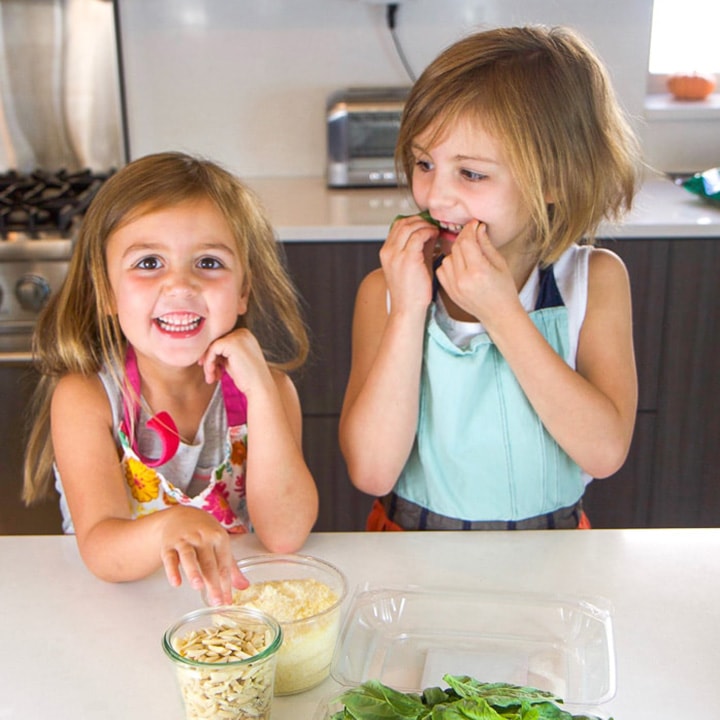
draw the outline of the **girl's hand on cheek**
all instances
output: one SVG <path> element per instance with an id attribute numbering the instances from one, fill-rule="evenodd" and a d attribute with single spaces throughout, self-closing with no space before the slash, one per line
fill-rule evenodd
<path id="1" fill-rule="evenodd" d="M 451 255 L 445 257 L 437 272 L 439 282 L 454 302 L 481 322 L 486 323 L 488 319 L 512 302 L 517 302 L 517 290 L 506 261 L 492 244 L 487 232 L 487 225 L 478 221 L 466 224 L 454 244 Z"/>
<path id="2" fill-rule="evenodd" d="M 248 582 L 240 572 L 231 553 L 229 537 L 226 531 L 212 516 L 200 509 L 179 506 L 166 510 L 161 533 L 160 554 L 170 585 L 178 586 L 182 583 L 181 571 L 194 589 L 199 590 L 205 588 L 208 601 L 211 605 L 228 604 L 232 602 L 232 588 L 247 588 Z"/>
<path id="3" fill-rule="evenodd" d="M 430 302 L 432 291 L 432 274 L 431 267 L 435 246 L 438 236 L 438 228 L 418 215 L 414 215 L 397 219 L 392 225 L 386 241 L 380 251 L 380 259 L 391 298 L 391 304 L 394 309 L 414 306 L 426 309 Z"/>
<path id="4" fill-rule="evenodd" d="M 267 379 L 271 376 L 261 348 L 255 336 L 248 330 L 244 328 L 239 328 L 219 338 L 212 342 L 199 362 L 203 368 L 206 382 L 211 383 L 220 380 L 223 370 L 227 370 L 240 390 L 246 393 L 255 381 L 261 378 Z"/>

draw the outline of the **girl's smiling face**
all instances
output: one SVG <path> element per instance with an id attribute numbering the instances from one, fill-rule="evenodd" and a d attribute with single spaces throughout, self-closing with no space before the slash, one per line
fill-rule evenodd
<path id="1" fill-rule="evenodd" d="M 195 364 L 212 341 L 234 329 L 238 315 L 246 313 L 249 289 L 237 255 L 235 239 L 223 215 L 209 199 L 201 198 L 143 214 L 124 224 L 109 237 L 106 248 L 108 274 L 114 298 L 114 309 L 127 340 L 140 353 L 171 366 L 183 367 Z"/>
<path id="2" fill-rule="evenodd" d="M 418 207 L 429 210 L 432 217 L 440 223 L 440 249 L 445 254 L 451 252 L 453 242 L 462 228 L 469 222 L 478 220 L 485 223 L 491 243 L 508 259 L 515 252 L 526 250 L 530 226 L 530 215 L 519 188 L 504 158 L 500 144 L 478 122 L 461 118 L 435 139 L 433 126 L 416 137 L 413 143 L 414 167 L 412 178 L 412 193 Z"/>

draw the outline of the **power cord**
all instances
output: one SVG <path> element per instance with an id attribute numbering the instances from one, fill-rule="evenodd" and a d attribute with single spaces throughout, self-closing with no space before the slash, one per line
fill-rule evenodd
<path id="1" fill-rule="evenodd" d="M 386 8 L 386 23 L 395 47 L 396 52 L 403 65 L 404 68 L 412 83 L 417 79 L 406 57 L 396 31 L 396 17 L 399 6 L 399 3 L 387 3 Z"/>

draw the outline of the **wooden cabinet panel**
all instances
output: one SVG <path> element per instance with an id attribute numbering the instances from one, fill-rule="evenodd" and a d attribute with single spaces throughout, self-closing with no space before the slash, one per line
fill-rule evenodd
<path id="1" fill-rule="evenodd" d="M 326 414 L 339 414 L 350 367 L 351 330 L 355 296 L 360 282 L 369 271 L 379 266 L 378 252 L 382 243 L 372 242 L 311 242 L 305 243 L 286 243 L 285 250 L 289 271 L 305 303 L 305 311 L 311 331 L 311 356 L 306 367 L 295 380 L 302 398 L 304 413 L 309 415 Z"/>
<path id="2" fill-rule="evenodd" d="M 2 402 L 0 409 L 0 428 L 4 451 L 0 457 L 0 485 L 2 485 L 2 500 L 0 504 L 0 534 L 5 535 L 46 534 L 57 534 L 62 532 L 61 517 L 57 496 L 53 493 L 51 499 L 28 508 L 21 499 L 22 487 L 23 460 L 26 432 L 26 411 L 38 377 L 36 373 L 24 365 L 20 366 L 7 365 L 2 367 L 2 378 L 0 382 L 0 395 Z"/>
<path id="3" fill-rule="evenodd" d="M 347 474 L 343 458 L 339 450 L 337 438 L 338 416 L 321 417 L 305 416 L 304 421 L 303 445 L 306 461 L 317 482 L 320 500 L 319 516 L 315 527 L 315 531 L 356 531 L 364 529 L 366 520 L 373 498 L 358 491 L 352 485 Z"/>
<path id="4" fill-rule="evenodd" d="M 352 317 L 357 289 L 364 276 L 379 265 L 378 252 L 382 243 L 372 242 L 319 242 L 315 243 L 287 243 L 285 249 L 289 271 L 304 300 L 305 311 L 311 334 L 311 357 L 307 365 L 295 379 L 303 408 L 303 445 L 307 463 L 315 478 L 320 493 L 320 513 L 315 529 L 319 531 L 355 531 L 364 529 L 372 498 L 357 491 L 349 480 L 338 442 L 338 428 L 339 416 L 350 367 Z"/>
<path id="5" fill-rule="evenodd" d="M 669 276 L 666 293 L 667 318 L 663 346 L 655 457 L 655 473 L 651 506 L 651 517 L 655 526 L 718 526 L 720 522 L 720 284 L 720 240 L 677 240 L 672 243 Z"/>
<path id="6" fill-rule="evenodd" d="M 640 411 L 655 410 L 657 407 L 659 372 L 663 334 L 669 248 L 669 241 L 655 240 L 627 240 L 623 241 L 605 241 L 600 245 L 618 254 L 626 264 L 631 286 L 633 309 L 633 330 L 639 390 L 638 407 Z"/>
<path id="7" fill-rule="evenodd" d="M 587 488 L 583 504 L 593 528 L 638 528 L 651 526 L 650 508 L 653 480 L 655 424 L 656 420 L 655 413 L 647 413 L 641 412 L 638 416 L 632 443 L 628 457 L 622 468 L 615 474 L 607 478 L 593 480 Z"/>
<path id="8" fill-rule="evenodd" d="M 627 240 L 623 241 L 605 241 L 600 244 L 618 254 L 626 264 L 631 286 L 633 309 L 633 331 L 639 389 L 638 414 L 632 443 L 628 457 L 622 468 L 611 477 L 594 480 L 587 489 L 584 502 L 591 524 L 597 528 L 645 527 L 653 525 L 650 509 L 653 479 L 656 413 L 658 404 L 659 382 L 665 313 L 665 297 L 668 273 L 669 241 L 651 240 Z"/>

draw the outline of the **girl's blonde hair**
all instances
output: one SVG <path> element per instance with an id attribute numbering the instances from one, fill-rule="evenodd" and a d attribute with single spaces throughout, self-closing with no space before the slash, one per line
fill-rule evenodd
<path id="1" fill-rule="evenodd" d="M 105 182 L 89 207 L 80 229 L 65 281 L 57 293 L 53 295 L 38 320 L 33 339 L 35 363 L 41 375 L 31 406 L 32 423 L 26 448 L 23 499 L 29 504 L 43 498 L 50 490 L 54 457 L 50 432 L 50 405 L 53 392 L 59 378 L 68 373 L 97 374 L 102 367 L 123 368 L 126 343 L 113 311 L 112 293 L 106 265 L 105 252 L 109 236 L 132 219 L 191 200 L 207 197 L 215 204 L 226 220 L 236 240 L 236 249 L 250 289 L 247 313 L 238 319 L 238 326 L 247 327 L 258 339 L 270 364 L 285 370 L 295 370 L 305 362 L 308 352 L 308 335 L 301 315 L 298 295 L 285 269 L 283 258 L 272 227 L 255 195 L 233 175 L 215 163 L 178 152 L 165 152 L 144 157 L 129 163 Z"/>
<path id="2" fill-rule="evenodd" d="M 499 142 L 534 221 L 533 249 L 543 264 L 554 262 L 569 245 L 580 240 L 592 241 L 602 219 L 616 220 L 632 205 L 641 166 L 638 143 L 617 101 L 604 66 L 587 44 L 571 29 L 560 27 L 529 26 L 494 29 L 473 34 L 450 46 L 430 64 L 412 88 L 405 105 L 396 151 L 396 162 L 411 184 L 414 167 L 413 141 L 429 128 L 434 142 L 444 136 L 459 121 L 476 121 Z"/>

